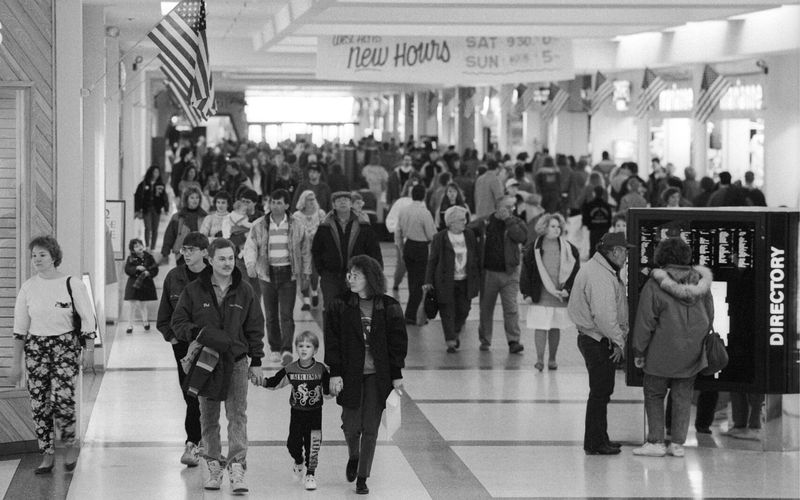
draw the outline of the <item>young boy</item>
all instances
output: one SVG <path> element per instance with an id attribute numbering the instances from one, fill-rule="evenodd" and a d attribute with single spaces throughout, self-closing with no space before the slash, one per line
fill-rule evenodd
<path id="1" fill-rule="evenodd" d="M 278 389 L 291 384 L 290 404 L 291 408 L 290 428 L 286 446 L 294 461 L 293 472 L 299 478 L 303 476 L 303 453 L 305 450 L 305 475 L 304 484 L 306 490 L 316 490 L 315 470 L 317 465 L 319 449 L 321 445 L 321 429 L 323 393 L 329 394 L 329 371 L 325 365 L 313 359 L 319 347 L 319 339 L 313 332 L 305 331 L 296 336 L 295 345 L 299 359 L 289 364 L 274 375 L 264 380 L 264 387 L 271 389 Z"/>

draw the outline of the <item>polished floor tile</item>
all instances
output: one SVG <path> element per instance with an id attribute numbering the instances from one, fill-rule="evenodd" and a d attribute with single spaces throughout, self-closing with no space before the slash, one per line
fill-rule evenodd
<path id="1" fill-rule="evenodd" d="M 800 489 L 799 463 L 797 454 L 761 453 L 686 447 L 686 458 L 653 458 L 632 456 L 631 447 L 624 447 L 620 455 L 608 457 L 586 456 L 580 448 L 557 446 L 453 446 L 454 451 L 467 465 L 493 497 L 579 497 L 637 497 L 654 498 L 658 497 L 777 498 L 796 498 Z"/>
<path id="2" fill-rule="evenodd" d="M 20 462 L 19 458 L 11 460 L 4 460 L 0 461 L 0 498 L 4 497 Z"/>
<path id="3" fill-rule="evenodd" d="M 178 447 L 126 447 L 122 448 L 92 448 L 82 455 L 67 497 L 74 500 L 100 499 L 128 500 L 159 499 L 242 498 L 231 494 L 227 475 L 220 492 L 205 491 L 202 486 L 205 472 L 202 466 L 189 469 L 177 462 L 182 449 Z M 293 462 L 284 446 L 251 446 L 248 450 L 248 466 L 246 476 L 251 498 L 272 498 L 289 499 L 320 498 L 331 499 L 364 498 L 355 494 L 353 485 L 344 479 L 344 466 L 347 460 L 346 446 L 329 446 L 323 443 L 316 475 L 318 489 L 310 493 L 293 476 L 291 468 Z M 368 481 L 371 499 L 421 499 L 430 498 L 399 449 L 393 446 L 379 446 L 373 465 L 372 476 Z"/>

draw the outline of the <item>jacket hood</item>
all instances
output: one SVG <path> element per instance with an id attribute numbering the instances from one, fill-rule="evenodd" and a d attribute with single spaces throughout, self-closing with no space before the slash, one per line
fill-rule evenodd
<path id="1" fill-rule="evenodd" d="M 710 292 L 711 284 L 713 280 L 713 276 L 711 270 L 702 266 L 674 266 L 670 265 L 662 269 L 656 269 L 652 271 L 651 276 L 658 284 L 662 290 L 681 302 L 690 305 L 694 303 L 701 297 Z"/>

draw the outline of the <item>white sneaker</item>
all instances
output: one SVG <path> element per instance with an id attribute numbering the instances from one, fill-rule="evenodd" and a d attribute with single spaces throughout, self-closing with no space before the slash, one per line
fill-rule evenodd
<path id="1" fill-rule="evenodd" d="M 280 352 L 274 351 L 270 353 L 270 361 L 273 363 L 277 363 L 281 361 L 281 356 Z"/>
<path id="2" fill-rule="evenodd" d="M 206 462 L 207 466 L 209 475 L 204 484 L 204 488 L 208 490 L 218 490 L 221 488 L 221 484 L 223 477 L 223 470 L 218 460 L 209 460 Z"/>
<path id="3" fill-rule="evenodd" d="M 229 467 L 229 476 L 231 488 L 233 493 L 245 493 L 249 491 L 244 478 L 244 470 L 241 463 L 232 463 Z"/>
<path id="4" fill-rule="evenodd" d="M 747 433 L 748 428 L 740 428 L 732 427 L 727 431 L 721 434 L 723 435 L 723 436 L 735 438 L 742 438 L 740 437 Z"/>
<path id="5" fill-rule="evenodd" d="M 317 487 L 316 481 L 314 475 L 306 475 L 304 481 L 304 485 L 306 490 L 315 490 Z"/>
<path id="6" fill-rule="evenodd" d="M 685 457 L 685 452 L 683 446 L 679 444 L 675 443 L 670 443 L 667 449 L 667 454 L 676 457 Z"/>
<path id="7" fill-rule="evenodd" d="M 639 456 L 662 457 L 666 455 L 666 448 L 664 443 L 653 443 L 647 442 L 641 447 L 633 449 L 633 454 Z"/>
<path id="8" fill-rule="evenodd" d="M 191 442 L 187 442 L 185 446 L 185 450 L 181 457 L 180 462 L 185 465 L 189 467 L 196 467 L 199 463 L 199 451 L 198 446 Z"/>
<path id="9" fill-rule="evenodd" d="M 761 437 L 760 436 L 760 429 L 746 428 L 739 436 L 733 436 L 739 439 L 747 440 L 760 441 Z"/>
<path id="10" fill-rule="evenodd" d="M 304 473 L 304 466 L 301 462 L 301 464 L 293 464 L 293 465 L 292 469 L 293 473 L 297 479 L 301 479 L 303 477 Z"/>

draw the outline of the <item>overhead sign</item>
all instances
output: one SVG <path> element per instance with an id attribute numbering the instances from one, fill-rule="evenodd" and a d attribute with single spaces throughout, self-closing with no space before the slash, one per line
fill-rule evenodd
<path id="1" fill-rule="evenodd" d="M 316 78 L 329 80 L 464 85 L 552 81 L 573 78 L 572 40 L 547 37 L 395 37 L 341 35 L 330 37 L 318 37 Z"/>

